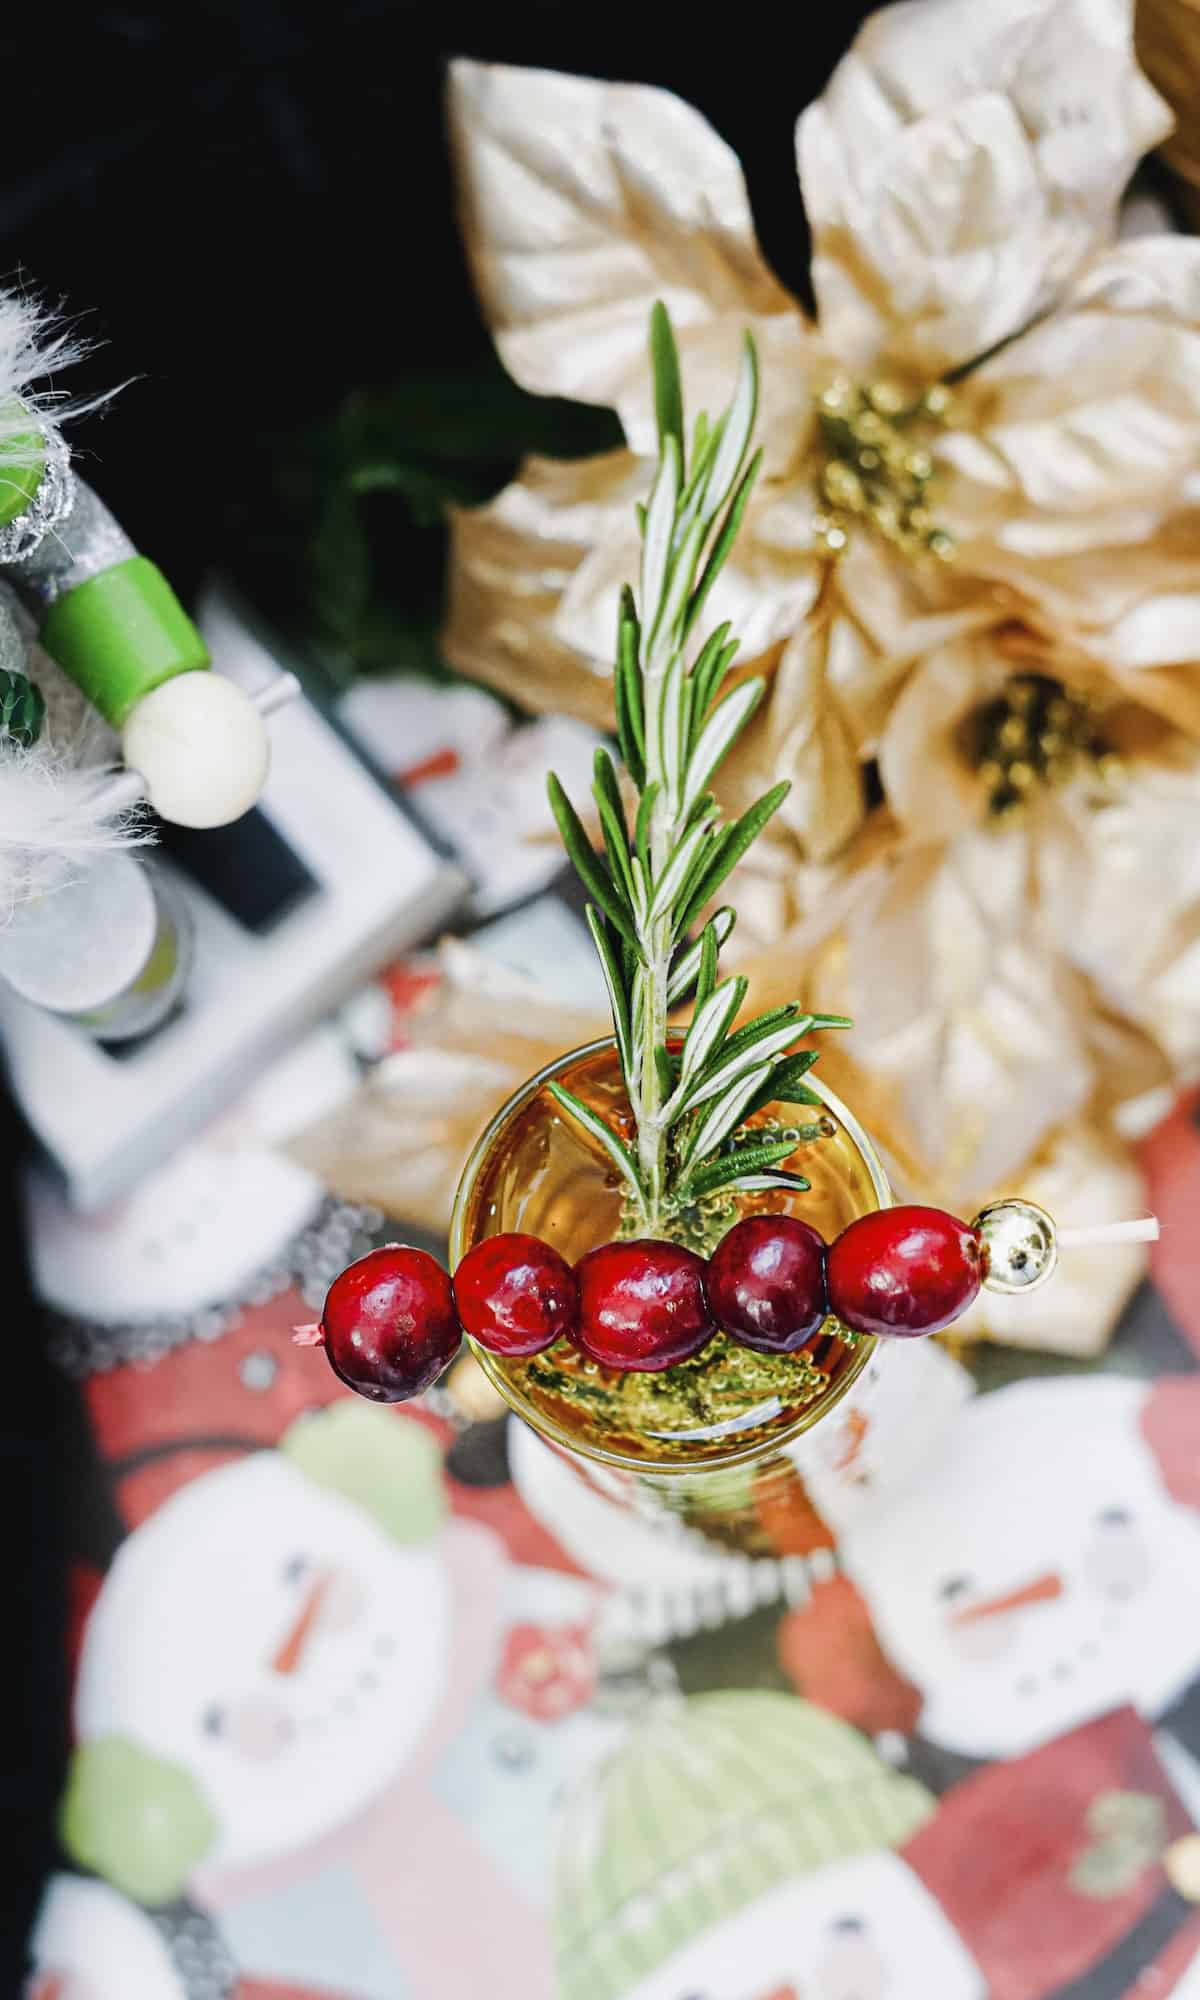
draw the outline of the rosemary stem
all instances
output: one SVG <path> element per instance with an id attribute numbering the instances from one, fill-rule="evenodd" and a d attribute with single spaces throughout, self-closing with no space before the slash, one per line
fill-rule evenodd
<path id="1" fill-rule="evenodd" d="M 640 1103 L 637 1111 L 639 1163 L 645 1190 L 644 1221 L 649 1234 L 659 1230 L 666 1218 L 664 1197 L 667 1181 L 667 1126 L 663 1118 L 664 1099 L 658 1053 L 665 1047 L 673 922 L 669 911 L 652 925 L 643 939 L 645 977 L 644 1039 L 640 1071 Z M 651 878 L 656 882 L 667 864 L 673 843 L 674 825 L 669 794 L 661 758 L 661 728 L 662 672 L 647 672 L 644 681 L 648 779 L 659 785 L 650 826 Z"/>

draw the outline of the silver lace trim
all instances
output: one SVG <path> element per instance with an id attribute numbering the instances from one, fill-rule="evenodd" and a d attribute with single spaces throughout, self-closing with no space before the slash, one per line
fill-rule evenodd
<path id="1" fill-rule="evenodd" d="M 71 1378 L 81 1380 L 131 1363 L 147 1366 L 190 1341 L 214 1342 L 235 1324 L 245 1308 L 265 1305 L 295 1285 L 313 1311 L 319 1311 L 332 1280 L 350 1262 L 395 1236 L 379 1210 L 325 1199 L 308 1225 L 230 1299 L 205 1302 L 188 1313 L 148 1316 L 145 1320 L 110 1323 L 79 1318 L 56 1309 L 51 1312 L 50 1353 L 53 1362 Z"/>
<path id="2" fill-rule="evenodd" d="M 21 562 L 18 581 L 28 597 L 38 602 L 43 617 L 55 602 L 95 575 L 137 554 L 133 544 L 107 507 L 84 481 L 73 480 L 74 500 L 52 533 L 46 532 Z"/>
<path id="3" fill-rule="evenodd" d="M 51 428 L 45 431 L 47 443 L 43 473 L 36 492 L 28 507 L 0 530 L 0 566 L 26 562 L 35 555 L 45 539 L 70 513 L 75 499 L 76 483 L 70 468 L 70 453 L 57 431 Z"/>

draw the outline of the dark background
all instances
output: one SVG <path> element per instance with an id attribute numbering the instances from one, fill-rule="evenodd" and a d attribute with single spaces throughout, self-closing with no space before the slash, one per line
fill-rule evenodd
<path id="1" fill-rule="evenodd" d="M 794 118 L 823 85 L 868 8 L 838 0 L 826 8 L 570 5 L 468 7 L 446 0 L 419 7 L 365 0 L 320 9 L 264 0 L 165 10 L 103 5 L 88 18 L 18 0 L 22 32 L 1 39 L 6 167 L 0 192 L 0 283 L 25 282 L 68 314 L 94 351 L 68 384 L 80 393 L 130 383 L 106 410 L 74 433 L 83 470 L 186 597 L 213 563 L 244 571 L 247 519 L 268 500 L 280 436 L 319 421 L 355 386 L 386 386 L 416 370 L 485 367 L 490 349 L 458 246 L 440 110 L 444 64 L 453 53 L 666 85 L 693 101 L 742 156 L 765 252 L 783 280 L 805 297 L 808 245 L 793 163 Z M 0 1515 L 10 1690 L 0 1740 L 0 1804 L 6 1821 L 1 1994 L 19 1991 L 23 1936 L 53 1851 L 52 1812 L 66 1748 L 67 1689 L 60 1665 L 61 1543 L 52 1453 L 64 1416 L 38 1342 L 11 1187 L 3 1207 L 7 1288 L 0 1398 Z M 22 1141 L 14 1113 L 0 1102 L 0 1142 L 10 1166 Z"/>

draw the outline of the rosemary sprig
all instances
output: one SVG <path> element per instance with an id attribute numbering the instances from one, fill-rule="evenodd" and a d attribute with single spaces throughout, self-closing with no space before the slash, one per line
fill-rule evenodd
<path id="1" fill-rule="evenodd" d="M 619 753 L 640 801 L 630 828 L 612 758 L 598 751 L 593 790 L 603 843 L 596 849 L 556 777 L 549 780 L 550 800 L 565 847 L 590 897 L 587 916 L 603 969 L 624 1080 L 638 1135 L 635 1150 L 566 1088 L 550 1085 L 559 1104 L 596 1138 L 625 1180 L 638 1227 L 648 1235 L 666 1235 L 682 1213 L 713 1192 L 805 1185 L 780 1167 L 789 1144 L 741 1130 L 749 1116 L 774 1100 L 813 1105 L 821 1101 L 802 1081 L 816 1054 L 796 1047 L 810 1029 L 849 1025 L 841 1017 L 808 1015 L 797 1006 L 777 1008 L 735 1028 L 747 989 L 743 978 L 717 979 L 719 950 L 733 929 L 734 911 L 720 908 L 694 940 L 689 930 L 786 796 L 787 784 L 774 786 L 733 824 L 725 824 L 710 790 L 713 779 L 760 702 L 766 683 L 754 677 L 721 692 L 739 646 L 724 623 L 698 645 L 693 637 L 703 606 L 733 545 L 760 466 L 761 452 L 748 457 L 758 402 L 757 354 L 748 334 L 731 402 L 717 423 L 700 415 L 687 450 L 678 353 L 667 310 L 659 303 L 650 317 L 650 350 L 659 438 L 658 468 L 648 503 L 640 511 L 642 554 L 639 590 L 622 592 L 613 672 Z M 667 1010 L 694 988 L 693 1015 L 685 1034 L 667 1038 Z"/>

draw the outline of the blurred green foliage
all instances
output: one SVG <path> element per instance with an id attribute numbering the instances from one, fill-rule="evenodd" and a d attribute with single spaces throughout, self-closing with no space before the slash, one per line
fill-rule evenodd
<path id="1" fill-rule="evenodd" d="M 254 499 L 240 507 L 233 525 L 234 578 L 251 601 L 335 689 L 361 674 L 402 670 L 434 677 L 449 676 L 437 643 L 445 590 L 448 506 L 482 504 L 510 481 L 527 452 L 571 459 L 612 449 L 622 443 L 619 422 L 609 410 L 529 395 L 516 386 L 491 353 L 470 370 L 414 373 L 384 386 L 359 388 L 313 425 L 259 439 Z"/>

